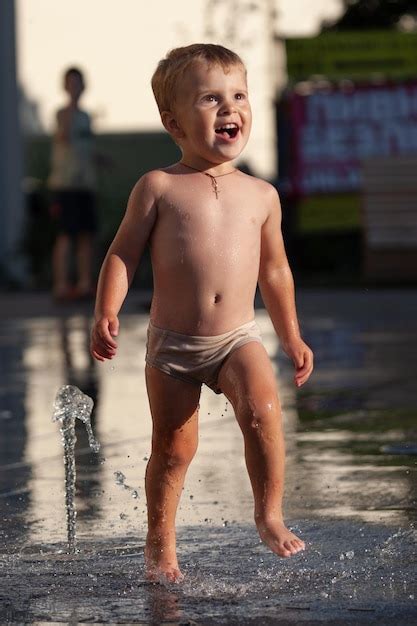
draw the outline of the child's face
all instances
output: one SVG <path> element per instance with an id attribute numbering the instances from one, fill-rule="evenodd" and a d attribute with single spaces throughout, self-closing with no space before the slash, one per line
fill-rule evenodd
<path id="1" fill-rule="evenodd" d="M 74 73 L 69 73 L 65 78 L 64 87 L 67 92 L 72 98 L 77 100 L 81 95 L 84 89 L 84 83 L 82 79 L 78 74 Z"/>
<path id="2" fill-rule="evenodd" d="M 237 158 L 247 143 L 251 127 L 251 110 L 248 98 L 247 84 L 244 68 L 240 65 L 231 66 L 226 73 L 220 65 L 209 66 L 202 62 L 196 62 L 182 80 L 173 115 L 178 126 L 177 134 L 170 130 L 180 146 L 185 157 L 200 157 L 211 163 L 220 164 Z"/>

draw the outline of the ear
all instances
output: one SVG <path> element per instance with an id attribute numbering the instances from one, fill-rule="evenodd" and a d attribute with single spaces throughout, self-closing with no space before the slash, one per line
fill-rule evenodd
<path id="1" fill-rule="evenodd" d="M 171 136 L 175 139 L 182 139 L 185 135 L 178 123 L 174 115 L 171 111 L 162 111 L 161 114 L 161 120 L 165 128 Z"/>

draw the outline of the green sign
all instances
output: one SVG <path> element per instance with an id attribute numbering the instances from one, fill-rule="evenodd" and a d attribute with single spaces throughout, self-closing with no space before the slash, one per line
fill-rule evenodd
<path id="1" fill-rule="evenodd" d="M 413 33 L 405 33 L 388 31 L 370 31 L 332 32 L 324 33 L 314 38 L 286 39 L 287 61 L 288 74 L 290 82 L 305 80 L 315 75 L 319 75 L 332 80 L 339 80 L 344 78 L 358 80 L 365 80 L 379 74 L 385 78 L 405 79 L 417 77 L 417 35 Z"/>

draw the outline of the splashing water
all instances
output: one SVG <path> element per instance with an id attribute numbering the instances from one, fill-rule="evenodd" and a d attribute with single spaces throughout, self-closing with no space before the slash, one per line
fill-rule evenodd
<path id="1" fill-rule="evenodd" d="M 131 492 L 131 497 L 135 499 L 136 499 L 140 496 L 139 495 L 138 491 L 125 483 L 126 479 L 126 476 L 120 471 L 116 471 L 112 474 L 114 474 L 115 480 L 116 485 L 123 487 L 122 488 Z"/>
<path id="2" fill-rule="evenodd" d="M 91 414 L 94 403 L 92 399 L 75 386 L 65 385 L 60 388 L 56 395 L 52 420 L 60 422 L 60 429 L 64 451 L 65 481 L 65 498 L 67 519 L 68 553 L 73 555 L 76 551 L 76 511 L 74 498 L 75 494 L 76 469 L 75 464 L 75 445 L 76 441 L 75 428 L 75 422 L 76 418 L 80 419 L 86 427 L 90 447 L 97 454 L 101 446 L 93 435 L 91 423 Z"/>
<path id="3" fill-rule="evenodd" d="M 115 471 L 114 473 L 115 481 L 116 485 L 127 488 L 126 487 L 125 483 L 126 477 L 121 471 L 120 471 Z"/>

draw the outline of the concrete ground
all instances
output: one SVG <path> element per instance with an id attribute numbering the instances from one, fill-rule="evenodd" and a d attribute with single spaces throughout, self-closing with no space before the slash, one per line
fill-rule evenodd
<path id="1" fill-rule="evenodd" d="M 223 397 L 204 390 L 201 398 L 199 451 L 188 473 L 178 517 L 179 558 L 186 575 L 184 585 L 154 587 L 143 578 L 143 544 L 147 525 L 143 478 L 150 447 L 151 425 L 143 376 L 150 293 L 131 292 L 122 313 L 118 359 L 100 366 L 92 362 L 87 351 L 93 302 L 55 304 L 47 293 L 0 294 L 0 623 L 83 622 L 161 624 L 279 624 L 294 623 L 417 624 L 415 572 L 417 445 L 417 290 L 300 290 L 296 296 L 303 335 L 315 352 L 315 372 L 306 387 L 297 392 L 292 382 L 292 366 L 281 352 L 266 311 L 257 307 L 256 316 L 277 376 L 284 411 L 287 451 L 285 512 L 289 524 L 307 540 L 307 551 L 295 559 L 279 560 L 260 544 L 252 521 L 252 496 L 245 467 L 241 437 L 232 410 Z M 79 552 L 72 560 L 66 554 L 66 541 L 62 449 L 57 425 L 51 421 L 54 398 L 61 385 L 76 385 L 95 400 L 94 427 L 102 448 L 98 455 L 91 452 L 81 423 L 77 429 L 77 531 Z"/>

